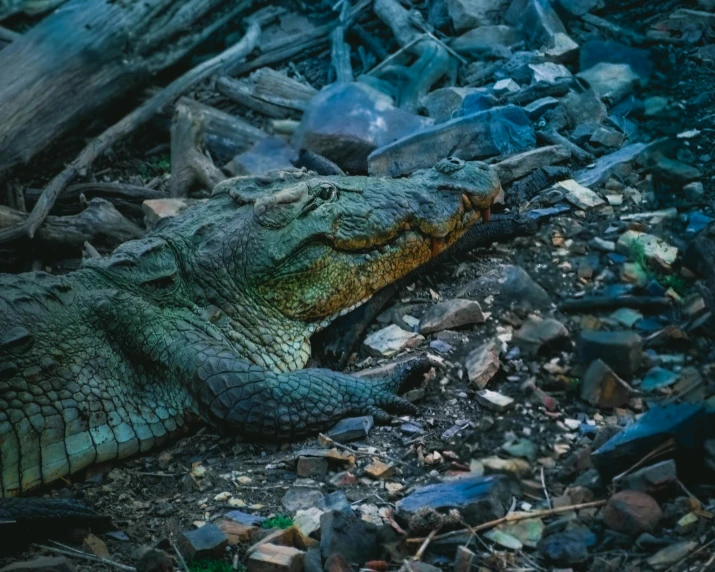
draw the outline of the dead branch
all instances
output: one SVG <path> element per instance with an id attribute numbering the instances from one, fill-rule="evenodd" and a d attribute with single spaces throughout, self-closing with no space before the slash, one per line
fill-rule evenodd
<path id="1" fill-rule="evenodd" d="M 230 67 L 250 53 L 254 48 L 260 33 L 260 27 L 254 22 L 249 27 L 244 37 L 237 43 L 223 52 L 197 66 L 175 80 L 128 115 L 108 129 L 84 148 L 77 158 L 52 180 L 45 189 L 30 215 L 23 225 L 0 231 L 0 244 L 26 236 L 32 238 L 49 213 L 57 197 L 75 176 L 89 167 L 95 159 L 115 143 L 149 120 L 159 109 L 175 100 L 188 89 L 225 68 Z M 7 51 L 2 50 L 0 57 Z"/>

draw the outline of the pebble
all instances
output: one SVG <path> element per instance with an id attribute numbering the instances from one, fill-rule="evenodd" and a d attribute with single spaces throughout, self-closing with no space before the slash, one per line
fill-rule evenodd
<path id="1" fill-rule="evenodd" d="M 251 552 L 246 564 L 246 572 L 302 572 L 304 565 L 304 552 L 293 547 L 270 544 L 266 543 L 259 546 Z"/>
<path id="2" fill-rule="evenodd" d="M 483 389 L 476 394 L 477 401 L 483 406 L 493 411 L 502 412 L 509 408 L 513 404 L 514 399 L 500 393 L 492 391 L 487 389 Z"/>
<path id="3" fill-rule="evenodd" d="M 639 335 L 631 330 L 608 331 L 592 330 L 583 330 L 580 335 L 579 342 L 579 357 L 582 363 L 589 364 L 594 360 L 600 359 L 610 366 L 616 374 L 626 377 L 632 377 L 640 368 L 643 361 L 643 344 Z"/>
<path id="4" fill-rule="evenodd" d="M 374 479 L 383 480 L 390 478 L 395 474 L 395 469 L 394 465 L 385 463 L 381 461 L 373 461 L 372 463 L 365 467 L 364 471 L 366 475 Z"/>
<path id="5" fill-rule="evenodd" d="M 583 400 L 595 406 L 608 409 L 626 406 L 633 389 L 624 381 L 601 359 L 595 359 L 589 366 L 582 377 L 580 395 Z"/>
<path id="6" fill-rule="evenodd" d="M 546 63 L 534 64 L 529 64 L 529 67 L 532 73 L 532 83 L 544 82 L 552 85 L 556 84 L 560 80 L 571 78 L 572 74 L 564 65 L 551 62 L 544 62 Z"/>
<path id="7" fill-rule="evenodd" d="M 682 560 L 689 554 L 697 549 L 698 543 L 694 541 L 681 541 L 666 547 L 660 550 L 653 555 L 646 559 L 647 564 L 656 571 L 666 570 Z"/>
<path id="8" fill-rule="evenodd" d="M 657 366 L 650 369 L 646 374 L 639 387 L 640 390 L 650 392 L 673 385 L 680 377 L 680 375 L 667 369 Z"/>
<path id="9" fill-rule="evenodd" d="M 575 206 L 584 210 L 605 204 L 605 200 L 592 190 L 580 184 L 572 179 L 556 183 L 555 187 L 563 192 L 566 199 Z"/>
<path id="10" fill-rule="evenodd" d="M 360 439 L 365 439 L 374 425 L 374 420 L 372 416 L 362 416 L 358 417 L 346 418 L 341 420 L 326 433 L 328 437 L 339 443 L 344 443 Z"/>
<path id="11" fill-rule="evenodd" d="M 82 547 L 84 552 L 102 558 L 109 558 L 110 554 L 108 549 L 103 540 L 93 534 L 90 534 L 84 538 Z"/>
<path id="12" fill-rule="evenodd" d="M 617 493 L 610 497 L 602 513 L 604 523 L 613 530 L 635 536 L 645 532 L 654 532 L 658 527 L 663 517 L 663 513 L 657 502 L 649 495 L 641 491 L 625 490 Z"/>
<path id="13" fill-rule="evenodd" d="M 516 305 L 533 309 L 545 309 L 550 307 L 552 302 L 547 292 L 537 283 L 531 277 L 522 267 L 511 265 L 494 265 L 488 269 L 478 278 L 458 292 L 458 296 L 482 299 L 493 296 L 495 301 L 507 305 Z"/>
<path id="14" fill-rule="evenodd" d="M 419 330 L 421 334 L 427 334 L 468 325 L 484 323 L 485 317 L 478 302 L 466 299 L 456 298 L 441 302 L 431 307 L 425 314 L 420 322 Z"/>
<path id="15" fill-rule="evenodd" d="M 192 561 L 196 559 L 213 559 L 222 557 L 228 544 L 228 538 L 224 532 L 215 524 L 209 523 L 195 530 L 187 531 L 181 534 L 178 539 L 177 546 L 183 557 L 188 561 Z"/>
<path id="16" fill-rule="evenodd" d="M 223 517 L 231 519 L 238 523 L 242 524 L 246 526 L 260 526 L 265 519 L 263 516 L 255 515 L 236 510 L 226 512 Z"/>
<path id="17" fill-rule="evenodd" d="M 528 355 L 536 355 L 549 348 L 567 343 L 569 336 L 568 329 L 560 322 L 553 318 L 542 318 L 532 315 L 522 324 L 521 328 L 514 333 L 513 342 L 520 348 L 522 352 Z"/>
<path id="18" fill-rule="evenodd" d="M 242 524 L 230 518 L 226 518 L 215 521 L 218 528 L 227 536 L 229 546 L 234 546 L 243 543 L 247 543 L 251 541 L 260 528 L 256 526 Z"/>
<path id="19" fill-rule="evenodd" d="M 304 457 L 302 456 L 297 458 L 296 473 L 300 478 L 312 478 L 316 477 L 319 478 L 324 476 L 328 470 L 328 463 L 327 459 L 318 457 Z"/>
<path id="20" fill-rule="evenodd" d="M 409 332 L 392 323 L 391 325 L 371 334 L 365 339 L 364 344 L 367 351 L 371 354 L 380 357 L 392 357 L 408 348 L 414 348 L 422 344 L 425 338 L 421 335 L 414 332 Z"/>
<path id="21" fill-rule="evenodd" d="M 500 369 L 501 365 L 499 358 L 499 346 L 497 342 L 488 342 L 476 348 L 469 353 L 465 360 L 465 365 L 470 382 L 475 384 L 480 389 L 484 389 L 488 383 Z"/>
<path id="22" fill-rule="evenodd" d="M 452 86 L 437 89 L 429 93 L 421 99 L 420 104 L 427 112 L 428 116 L 439 123 L 453 119 L 462 108 L 465 98 L 471 95 L 482 94 L 486 93 L 486 90 L 479 88 L 461 88 Z"/>

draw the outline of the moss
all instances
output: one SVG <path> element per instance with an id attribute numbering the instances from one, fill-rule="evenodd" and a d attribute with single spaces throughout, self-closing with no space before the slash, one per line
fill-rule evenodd
<path id="1" fill-rule="evenodd" d="M 188 565 L 190 572 L 235 572 L 231 564 L 222 561 L 212 560 L 197 560 Z M 241 570 L 245 570 L 245 568 L 241 568 Z"/>
<path id="2" fill-rule="evenodd" d="M 294 523 L 293 518 L 288 516 L 282 515 L 277 515 L 277 516 L 264 520 L 261 526 L 264 529 L 269 529 L 274 528 L 285 529 L 291 527 Z"/>

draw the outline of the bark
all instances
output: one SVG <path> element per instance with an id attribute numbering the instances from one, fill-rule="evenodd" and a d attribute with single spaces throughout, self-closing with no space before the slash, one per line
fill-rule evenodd
<path id="1" fill-rule="evenodd" d="M 0 172 L 20 163 L 28 161 L 60 136 L 79 126 L 101 108 L 138 88 L 158 72 L 177 62 L 221 26 L 251 5 L 250 0 L 228 4 L 220 0 L 144 0 L 140 2 L 111 2 L 107 0 L 70 0 L 66 4 L 0 51 L 0 150 Z"/>

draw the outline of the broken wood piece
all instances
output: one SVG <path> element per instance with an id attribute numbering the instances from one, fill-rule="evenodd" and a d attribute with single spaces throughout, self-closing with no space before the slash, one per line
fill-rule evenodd
<path id="1" fill-rule="evenodd" d="M 0 244 L 26 236 L 32 238 L 51 210 L 58 196 L 75 176 L 89 167 L 93 161 L 115 143 L 148 121 L 159 109 L 180 97 L 185 91 L 209 77 L 242 59 L 253 50 L 260 34 L 260 28 L 257 23 L 252 23 L 244 36 L 240 41 L 218 55 L 205 61 L 176 79 L 118 122 L 106 130 L 83 149 L 74 161 L 50 181 L 29 216 L 22 225 L 0 231 Z M 0 52 L 1 58 L 8 49 Z M 39 25 L 31 31 L 38 29 Z"/>
<path id="2" fill-rule="evenodd" d="M 86 209 L 77 215 L 65 216 L 48 216 L 44 225 L 39 229 L 36 237 L 38 241 L 50 245 L 54 248 L 60 247 L 81 250 L 86 242 L 109 249 L 113 248 L 126 241 L 143 236 L 143 230 L 119 213 L 111 203 L 103 199 L 96 198 L 91 200 Z M 4 206 L 0 206 L 0 229 L 22 225 L 29 215 Z"/>
<path id="3" fill-rule="evenodd" d="M 59 137 L 80 126 L 104 106 L 135 90 L 157 74 L 183 58 L 215 31 L 251 5 L 250 0 L 238 2 L 228 10 L 219 10 L 222 0 L 164 0 L 160 3 L 88 2 L 84 0 L 69 0 L 61 10 L 57 10 L 0 51 L 0 149 L 0 171 L 28 161 Z M 170 42 L 160 39 L 168 29 L 175 33 Z M 34 215 L 29 223 L 34 227 L 37 219 Z M 74 30 L 69 37 L 66 30 Z M 168 9 L 157 9 L 163 4 Z"/>
<path id="4" fill-rule="evenodd" d="M 336 82 L 353 82 L 353 72 L 350 60 L 350 47 L 345 41 L 345 29 L 341 23 L 331 33 L 331 63 L 336 75 Z M 341 22 L 346 20 L 350 7 L 349 2 L 345 0 L 342 5 L 341 10 Z"/>
<path id="5" fill-rule="evenodd" d="M 205 122 L 200 109 L 190 107 L 180 102 L 176 107 L 175 115 L 171 127 L 171 168 L 170 191 L 171 196 L 175 198 L 188 197 L 190 192 L 198 186 L 209 191 L 217 184 L 226 178 L 220 170 L 214 165 L 213 160 L 206 156 L 204 142 L 204 126 Z"/>
<path id="6" fill-rule="evenodd" d="M 257 98 L 252 95 L 252 89 L 246 82 L 227 77 L 222 77 L 217 80 L 216 87 L 217 91 L 232 101 L 254 110 L 268 117 L 275 118 L 287 118 L 293 116 L 293 111 L 288 108 L 275 105 Z"/>

